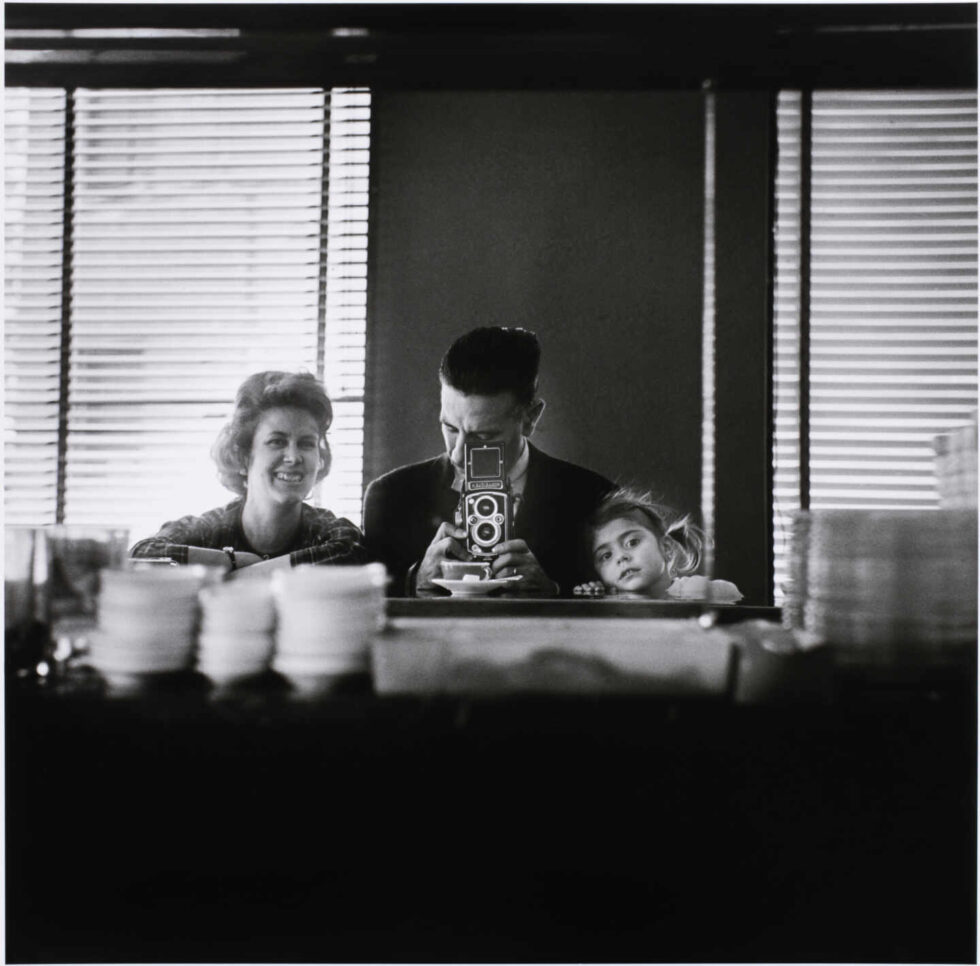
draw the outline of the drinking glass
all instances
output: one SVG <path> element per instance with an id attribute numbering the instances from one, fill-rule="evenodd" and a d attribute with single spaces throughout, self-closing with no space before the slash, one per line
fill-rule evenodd
<path id="1" fill-rule="evenodd" d="M 60 525 L 46 528 L 47 584 L 46 601 L 52 647 L 51 656 L 56 664 L 62 664 L 75 655 L 87 651 L 91 634 L 96 626 L 101 569 L 120 569 L 127 558 L 128 530 L 122 528 L 80 525 Z"/>
<path id="2" fill-rule="evenodd" d="M 38 552 L 38 545 L 43 543 L 43 532 L 29 526 L 6 526 L 4 532 L 4 602 L 6 666 L 15 671 L 35 667 L 43 658 L 47 629 L 43 622 L 45 617 L 39 594 L 44 582 L 43 568 L 44 554 Z"/>

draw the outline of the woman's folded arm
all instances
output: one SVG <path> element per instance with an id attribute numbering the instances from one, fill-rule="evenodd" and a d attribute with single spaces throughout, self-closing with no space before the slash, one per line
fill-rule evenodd
<path id="1" fill-rule="evenodd" d="M 289 557 L 292 566 L 307 564 L 360 564 L 368 562 L 369 556 L 365 546 L 362 531 L 345 518 L 338 518 L 322 510 L 323 516 L 317 522 L 313 537 L 316 542 L 306 547 L 292 552 Z"/>
<path id="2" fill-rule="evenodd" d="M 167 557 L 179 564 L 198 563 L 221 563 L 218 558 L 210 559 L 215 550 L 220 553 L 220 548 L 233 542 L 233 537 L 227 517 L 230 507 L 207 511 L 201 516 L 189 515 L 164 523 L 156 534 L 137 543 L 129 550 L 132 558 L 158 558 Z M 192 559 L 201 555 L 191 552 L 200 549 L 207 550 L 206 559 Z"/>

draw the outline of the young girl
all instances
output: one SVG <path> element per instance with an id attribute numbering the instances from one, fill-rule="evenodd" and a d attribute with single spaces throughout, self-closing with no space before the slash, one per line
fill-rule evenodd
<path id="1" fill-rule="evenodd" d="M 600 579 L 576 586 L 573 593 L 585 596 L 617 595 L 636 598 L 709 600 L 716 603 L 735 603 L 743 596 L 732 582 L 710 579 L 694 574 L 700 562 L 704 536 L 687 515 L 679 517 L 670 509 L 653 501 L 649 496 L 623 488 L 608 495 L 598 507 L 590 522 L 588 537 L 593 565 Z"/>

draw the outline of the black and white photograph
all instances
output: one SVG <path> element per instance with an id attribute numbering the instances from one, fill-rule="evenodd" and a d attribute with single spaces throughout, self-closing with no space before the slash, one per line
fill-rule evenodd
<path id="1" fill-rule="evenodd" d="M 0 961 L 14 964 L 257 963 L 977 963 L 978 949 L 978 47 L 976 3 L 170 3 L 3 3 L 3 900 Z"/>

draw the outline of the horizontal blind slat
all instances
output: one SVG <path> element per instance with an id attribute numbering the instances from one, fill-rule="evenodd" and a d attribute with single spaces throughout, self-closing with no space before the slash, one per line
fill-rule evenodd
<path id="1" fill-rule="evenodd" d="M 4 511 L 9 524 L 53 523 L 56 517 L 58 409 L 61 337 L 63 189 L 66 101 L 65 91 L 9 88 L 4 91 L 4 369 Z"/>

